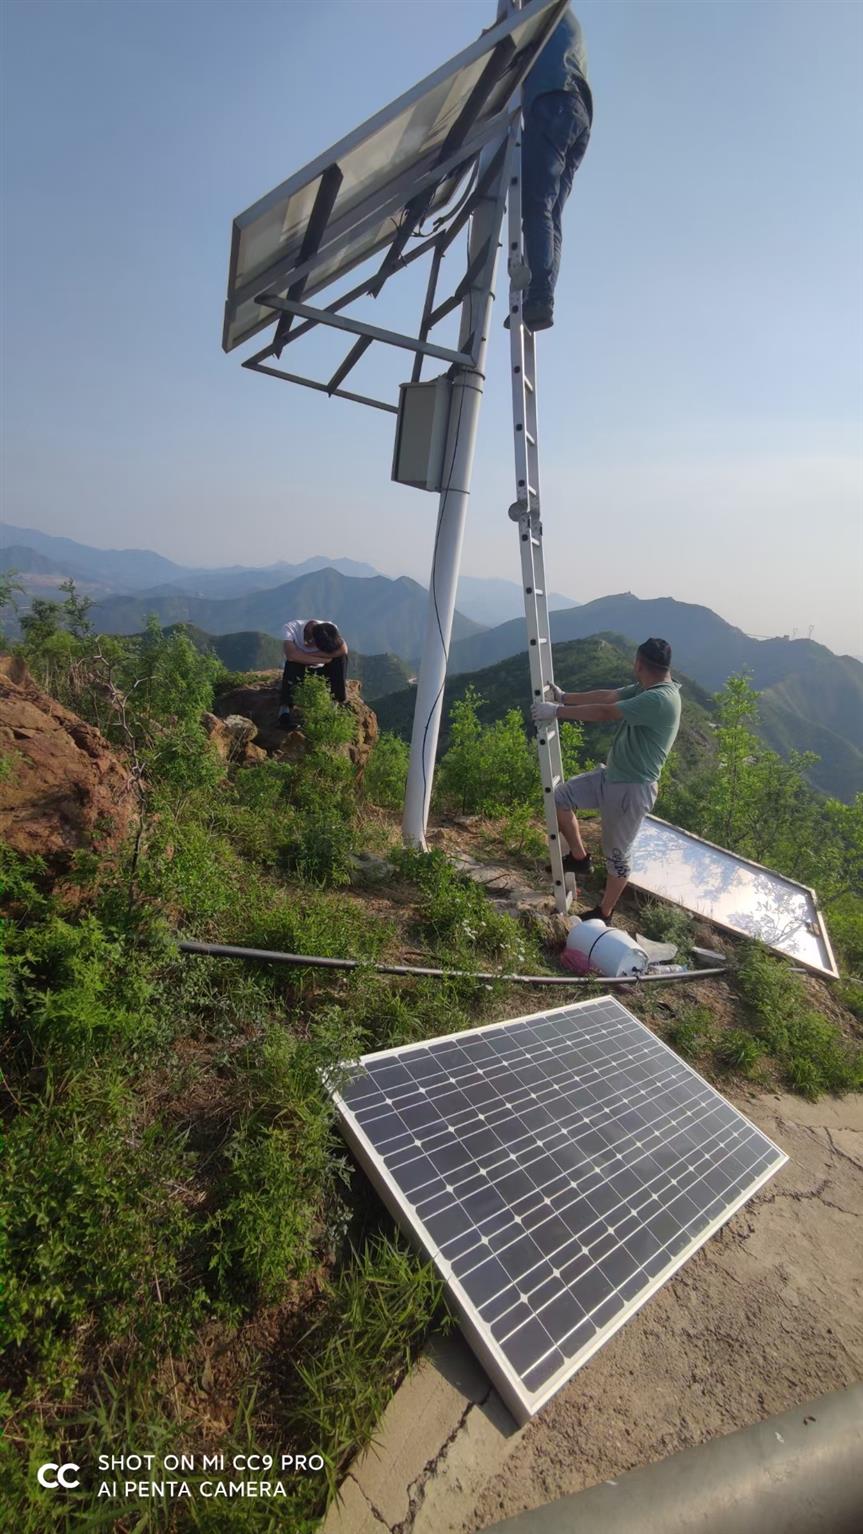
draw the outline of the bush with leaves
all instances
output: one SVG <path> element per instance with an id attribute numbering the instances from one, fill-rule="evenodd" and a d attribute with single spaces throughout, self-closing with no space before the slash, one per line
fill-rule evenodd
<path id="1" fill-rule="evenodd" d="M 784 961 L 769 954 L 760 944 L 747 944 L 737 970 L 737 985 L 748 1012 L 749 1024 L 755 1039 L 779 1064 L 789 1085 L 803 1095 L 814 1098 L 825 1092 L 841 1092 L 859 1089 L 863 1082 L 863 1050 L 845 1039 L 839 1027 L 814 1009 L 808 999 L 803 983 Z"/>
<path id="2" fill-rule="evenodd" d="M 680 907 L 659 900 L 649 900 L 638 913 L 638 926 L 645 936 L 658 942 L 673 943 L 677 946 L 677 958 L 686 965 L 691 957 L 695 937 L 692 917 Z"/>
<path id="3" fill-rule="evenodd" d="M 57 1367 L 80 1328 L 97 1326 L 106 1341 L 134 1333 L 137 1348 L 153 1360 L 165 1347 L 186 1342 L 199 1311 L 198 1295 L 186 1292 L 181 1303 L 184 1254 L 191 1232 L 191 1216 L 180 1200 L 166 1196 L 167 1184 L 185 1178 L 186 1165 L 181 1141 L 156 1123 L 142 1131 L 135 1126 L 132 1097 L 119 1079 L 97 1078 L 91 1084 L 84 1075 L 59 1102 L 36 1101 L 10 1125 L 0 1168 L 0 1221 L 7 1235 L 2 1272 L 6 1340 L 39 1370 Z"/>
<path id="4" fill-rule="evenodd" d="M 301 1041 L 276 1024 L 232 1063 L 237 1085 L 247 1100 L 224 1150 L 225 1173 L 220 1179 L 221 1207 L 210 1219 L 211 1265 L 218 1268 L 221 1286 L 228 1295 L 235 1286 L 259 1291 L 265 1303 L 278 1300 L 288 1282 L 304 1276 L 317 1258 L 328 1226 L 336 1218 L 338 1186 L 348 1178 L 343 1146 L 334 1133 L 332 1104 L 322 1080 L 337 1071 L 344 1054 L 358 1053 L 341 1017 L 337 1027 L 319 1026 L 311 1038 Z"/>
<path id="5" fill-rule="evenodd" d="M 383 732 L 374 746 L 365 772 L 364 791 L 369 802 L 380 807 L 395 810 L 400 809 L 404 801 L 409 759 L 408 745 L 399 737 L 389 732 Z"/>
<path id="6" fill-rule="evenodd" d="M 480 885 L 458 872 L 440 851 L 420 852 L 413 849 L 401 849 L 396 859 L 400 872 L 416 886 L 418 894 L 419 932 L 432 945 L 435 952 L 459 968 L 479 968 L 477 956 L 496 960 L 505 971 L 520 970 L 540 962 L 535 946 L 513 917 L 496 909 Z"/>
<path id="7" fill-rule="evenodd" d="M 705 1005 L 685 1005 L 668 1029 L 668 1041 L 682 1055 L 688 1058 L 695 1057 L 703 1053 L 713 1040 L 713 1020 L 711 1012 Z"/>
<path id="8" fill-rule="evenodd" d="M 466 813 L 498 814 L 505 808 L 537 797 L 539 779 L 535 751 L 527 740 L 521 715 L 516 709 L 509 710 L 504 718 L 488 725 L 482 724 L 477 711 L 482 699 L 473 687 L 469 687 L 463 698 L 456 701 L 452 706 L 448 749 L 440 761 L 436 782 L 438 800 Z"/>

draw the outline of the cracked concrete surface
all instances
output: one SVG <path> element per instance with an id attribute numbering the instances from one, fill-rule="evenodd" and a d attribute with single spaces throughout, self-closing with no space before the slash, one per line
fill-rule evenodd
<path id="1" fill-rule="evenodd" d="M 863 1378 L 863 1096 L 808 1102 L 791 1096 L 752 1096 L 736 1103 L 790 1155 L 788 1165 L 644 1307 L 524 1429 L 518 1430 L 458 1334 L 435 1343 L 391 1403 L 378 1429 L 377 1444 L 354 1462 L 324 1526 L 324 1534 L 476 1534 L 495 1522 L 778 1412 Z"/>

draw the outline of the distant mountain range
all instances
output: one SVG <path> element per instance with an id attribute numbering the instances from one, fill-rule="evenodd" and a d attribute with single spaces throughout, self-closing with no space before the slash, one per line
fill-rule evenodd
<path id="1" fill-rule="evenodd" d="M 253 629 L 278 637 L 289 617 L 317 617 L 331 619 L 342 629 L 351 647 L 368 654 L 390 651 L 409 661 L 418 655 L 422 647 L 427 601 L 425 589 L 405 576 L 394 581 L 382 576 L 354 579 L 327 567 L 281 585 L 231 598 L 198 598 L 181 594 L 112 597 L 94 604 L 91 620 L 106 632 L 129 634 L 141 631 L 151 613 L 164 625 L 186 622 L 215 635 Z M 453 632 L 459 639 L 479 632 L 479 626 L 457 612 Z"/>
<path id="2" fill-rule="evenodd" d="M 297 564 L 278 562 L 263 568 L 232 566 L 216 569 L 185 567 L 151 551 L 137 549 L 103 550 L 68 539 L 0 522 L 0 568 L 45 573 L 51 570 L 62 578 L 98 582 L 118 594 L 135 592 L 161 594 L 170 587 L 195 596 L 227 597 L 282 584 L 322 569 L 333 568 L 348 577 L 363 578 L 379 574 L 372 566 L 349 559 L 317 555 Z M 37 563 L 28 558 L 28 553 L 37 555 Z"/>
<path id="3" fill-rule="evenodd" d="M 477 622 L 487 627 L 493 627 L 524 615 L 524 595 L 522 586 L 518 582 L 497 578 L 484 578 L 461 576 L 457 587 L 457 604 L 460 610 Z M 548 600 L 550 611 L 579 605 L 573 599 L 550 591 Z"/>
<path id="4" fill-rule="evenodd" d="M 365 579 L 381 576 L 372 565 L 347 558 L 316 555 L 296 564 L 280 561 L 264 567 L 233 566 L 214 569 L 186 568 L 147 550 L 102 550 L 67 539 L 0 522 L 0 569 L 21 572 L 25 589 L 34 595 L 57 587 L 62 579 L 74 579 L 81 593 L 95 597 L 134 594 L 147 598 L 154 604 L 164 597 L 185 596 L 212 599 L 227 599 L 281 587 L 305 575 L 331 568 L 350 578 Z M 457 609 L 479 626 L 493 626 L 518 616 L 524 606 L 521 584 L 511 580 L 462 576 L 458 584 Z M 557 593 L 549 594 L 550 608 L 573 606 L 573 599 Z"/>
<path id="5" fill-rule="evenodd" d="M 260 568 L 188 569 L 147 550 L 102 550 L 7 524 L 0 524 L 0 568 L 24 572 L 23 583 L 30 594 L 50 594 L 63 578 L 70 578 L 94 600 L 93 621 L 107 632 L 139 632 L 152 612 L 164 626 L 184 622 L 212 636 L 261 635 L 277 639 L 286 620 L 293 616 L 328 616 L 341 626 L 352 649 L 365 656 L 393 655 L 405 666 L 415 667 L 423 640 L 427 600 L 426 588 L 406 577 L 390 579 L 358 561 L 315 556 L 299 565 L 280 563 Z M 810 639 L 754 639 L 706 607 L 666 598 L 645 600 L 622 592 L 578 606 L 562 595 L 552 598 L 551 635 L 555 646 L 598 635 L 619 635 L 632 647 L 652 633 L 667 638 L 673 647 L 675 668 L 710 692 L 718 691 L 732 672 L 748 671 L 761 695 L 761 731 L 765 740 L 784 755 L 793 749 L 814 751 L 822 758 L 810 774 L 817 787 L 846 801 L 863 789 L 863 663 L 850 656 L 839 656 Z M 525 653 L 525 621 L 519 614 L 522 589 L 516 581 L 462 577 L 450 659 L 450 674 L 470 674 Z"/>

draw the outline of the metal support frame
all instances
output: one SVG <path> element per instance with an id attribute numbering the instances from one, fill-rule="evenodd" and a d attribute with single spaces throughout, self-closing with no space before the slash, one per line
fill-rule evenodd
<path id="1" fill-rule="evenodd" d="M 301 263 L 316 254 L 320 246 L 333 208 L 344 178 L 340 167 L 334 163 L 322 174 L 312 212 L 305 233 L 300 252 Z M 293 314 L 287 313 L 279 323 L 274 340 L 275 356 L 280 357 L 282 347 L 293 322 Z M 308 280 L 307 274 L 296 277 L 287 294 L 289 300 L 301 300 Z"/>
<path id="2" fill-rule="evenodd" d="M 426 354 L 459 366 L 473 366 L 474 357 L 468 352 L 444 347 L 372 325 L 292 300 L 279 298 L 273 295 L 261 294 L 257 302 L 290 315 L 296 315 L 364 338 L 367 342 L 378 341 L 402 349 Z"/>
<path id="3" fill-rule="evenodd" d="M 398 406 L 353 392 L 330 387 L 326 384 L 307 378 L 270 367 L 259 361 L 249 360 L 242 365 L 254 371 L 294 384 L 298 384 L 326 394 L 330 397 L 341 398 L 386 412 L 398 415 Z"/>

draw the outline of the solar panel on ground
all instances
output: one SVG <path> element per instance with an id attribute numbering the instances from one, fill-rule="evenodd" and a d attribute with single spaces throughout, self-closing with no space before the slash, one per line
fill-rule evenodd
<path id="1" fill-rule="evenodd" d="M 606 997 L 363 1057 L 334 1097 L 344 1135 L 392 1213 L 438 1267 L 469 1341 L 517 1420 L 526 1421 L 787 1159 L 785 1154 L 616 1000 Z"/>
<path id="2" fill-rule="evenodd" d="M 314 263 L 302 290 L 305 300 L 394 240 L 410 202 L 422 188 L 424 176 L 436 190 L 430 207 L 446 204 L 458 184 L 457 166 L 472 162 L 484 142 L 505 130 L 509 100 L 562 11 L 561 0 L 532 0 L 522 11 L 513 12 L 446 64 L 234 219 L 222 347 L 228 352 L 275 319 L 255 303 L 255 296 L 266 290 L 283 295 L 310 262 Z M 500 68 L 492 71 L 493 80 L 455 152 L 448 174 L 441 170 L 440 155 L 482 82 L 496 49 Z M 322 194 L 325 205 L 315 249 L 304 251 L 309 228 Z"/>
<path id="3" fill-rule="evenodd" d="M 631 851 L 632 883 L 647 892 L 661 896 L 735 933 L 759 939 L 780 953 L 815 971 L 836 978 L 838 972 L 827 932 L 813 890 L 752 861 L 714 845 L 659 818 L 649 815 L 644 821 Z"/>

